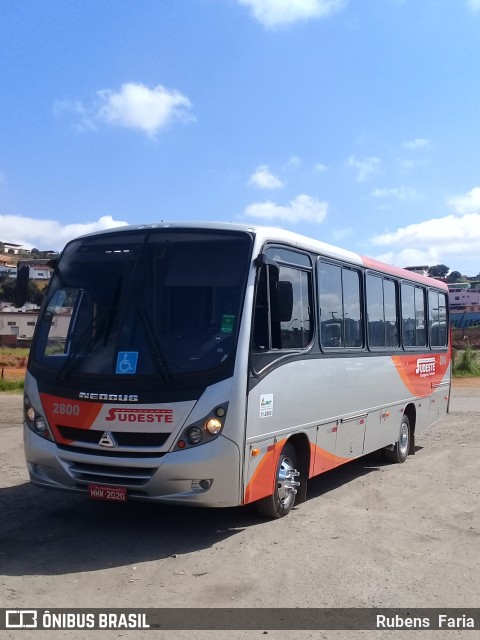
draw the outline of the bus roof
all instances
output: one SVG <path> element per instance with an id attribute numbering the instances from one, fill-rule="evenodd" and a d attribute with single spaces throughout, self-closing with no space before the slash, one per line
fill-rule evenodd
<path id="1" fill-rule="evenodd" d="M 257 246 L 261 248 L 266 241 L 278 242 L 302 249 L 311 251 L 333 259 L 342 260 L 354 265 L 362 266 L 369 269 L 447 291 L 448 287 L 446 283 L 396 266 L 385 263 L 295 232 L 276 227 L 228 222 L 168 221 L 163 221 L 156 223 L 121 226 L 84 235 L 79 238 L 114 234 L 123 232 L 159 229 L 194 229 L 234 231 L 241 231 L 255 234 Z"/>

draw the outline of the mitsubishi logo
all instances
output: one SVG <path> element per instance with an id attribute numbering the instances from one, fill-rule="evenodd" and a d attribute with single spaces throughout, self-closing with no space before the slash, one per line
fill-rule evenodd
<path id="1" fill-rule="evenodd" d="M 99 445 L 105 447 L 113 448 L 117 446 L 117 444 L 113 436 L 110 432 L 106 431 L 105 431 L 99 441 Z"/>

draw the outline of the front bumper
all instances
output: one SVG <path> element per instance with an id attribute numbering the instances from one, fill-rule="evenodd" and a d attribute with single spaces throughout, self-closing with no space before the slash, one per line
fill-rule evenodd
<path id="1" fill-rule="evenodd" d="M 89 484 L 126 487 L 129 499 L 207 507 L 227 507 L 241 504 L 240 478 L 241 462 L 240 452 L 236 444 L 221 435 L 212 442 L 180 451 L 170 452 L 147 458 L 102 456 L 70 450 L 35 434 L 25 424 L 24 429 L 24 448 L 30 479 L 35 485 L 48 488 L 87 493 Z M 209 488 L 204 490 L 199 483 L 202 479 L 211 481 Z"/>

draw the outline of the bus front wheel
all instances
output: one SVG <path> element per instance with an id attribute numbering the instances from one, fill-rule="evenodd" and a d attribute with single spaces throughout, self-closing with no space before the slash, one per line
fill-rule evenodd
<path id="1" fill-rule="evenodd" d="M 385 459 L 389 462 L 396 463 L 402 463 L 406 461 L 410 447 L 411 431 L 409 419 L 407 415 L 403 414 L 401 422 L 398 441 L 392 446 L 384 448 L 383 451 Z"/>
<path id="2" fill-rule="evenodd" d="M 279 518 L 287 515 L 291 510 L 294 505 L 298 487 L 300 483 L 294 479 L 301 474 L 297 471 L 297 454 L 295 449 L 292 444 L 287 443 L 283 448 L 277 464 L 275 480 L 275 490 L 273 494 L 262 499 L 257 502 L 256 506 L 258 513 L 264 517 L 273 518 Z"/>

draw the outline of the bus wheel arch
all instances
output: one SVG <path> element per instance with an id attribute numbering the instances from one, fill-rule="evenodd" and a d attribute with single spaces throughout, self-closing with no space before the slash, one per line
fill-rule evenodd
<path id="1" fill-rule="evenodd" d="M 303 433 L 299 433 L 292 436 L 288 441 L 288 442 L 294 446 L 297 454 L 297 460 L 298 464 L 297 469 L 300 473 L 300 476 L 296 479 L 300 482 L 300 486 L 297 489 L 295 504 L 299 504 L 306 501 L 307 486 L 309 474 L 311 450 L 310 447 L 310 442 L 307 435 Z"/>
<path id="2" fill-rule="evenodd" d="M 408 455 L 415 455 L 415 438 L 416 416 L 416 409 L 415 404 L 411 403 L 405 407 L 404 412 L 407 416 L 409 420 L 410 427 L 410 431 L 409 448 Z"/>
<path id="3" fill-rule="evenodd" d="M 415 406 L 409 403 L 402 412 L 402 417 L 400 422 L 398 439 L 394 444 L 383 449 L 384 456 L 387 461 L 393 463 L 403 463 L 411 453 L 415 451 L 414 439 L 416 416 Z"/>

